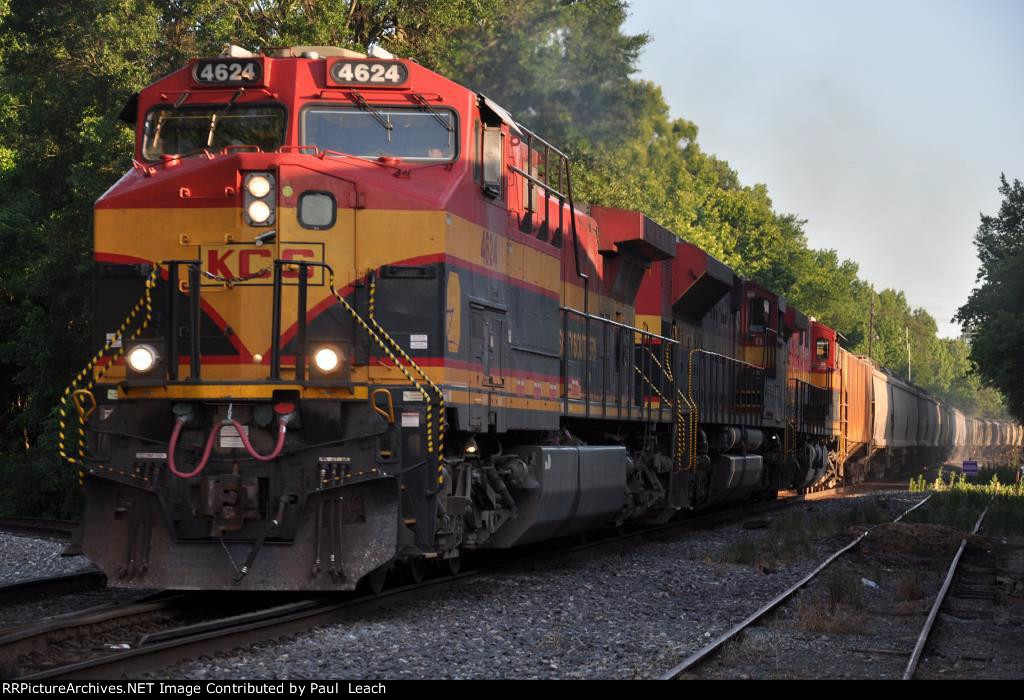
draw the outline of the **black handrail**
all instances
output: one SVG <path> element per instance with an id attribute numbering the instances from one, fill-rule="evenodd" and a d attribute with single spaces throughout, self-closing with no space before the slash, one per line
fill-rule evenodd
<path id="1" fill-rule="evenodd" d="M 168 266 L 168 283 L 167 314 L 165 330 L 165 336 L 169 361 L 167 366 L 169 379 L 173 381 L 178 379 L 178 344 L 177 317 L 178 269 L 177 261 L 169 261 Z"/>
<path id="2" fill-rule="evenodd" d="M 695 350 L 693 356 L 691 397 L 700 406 L 702 422 L 746 425 L 757 424 L 764 412 L 766 377 L 765 369 L 749 363 L 705 350 Z"/>
<path id="3" fill-rule="evenodd" d="M 179 341 L 180 337 L 177 316 L 177 303 L 179 292 L 179 265 L 188 265 L 189 305 L 190 365 L 190 381 L 199 381 L 201 377 L 201 342 L 200 338 L 201 318 L 201 260 L 168 260 L 161 262 L 168 267 L 168 287 L 166 320 L 164 331 L 168 357 L 167 371 L 169 380 L 176 381 L 179 377 Z"/>
<path id="4" fill-rule="evenodd" d="M 307 325 L 308 275 L 308 264 L 304 262 L 295 262 L 299 266 L 298 275 L 297 325 L 295 359 L 295 373 L 296 381 L 305 381 L 306 371 L 306 347 Z"/>
<path id="5" fill-rule="evenodd" d="M 302 382 L 306 380 L 308 309 L 308 279 L 311 267 L 321 267 L 333 274 L 333 270 L 328 264 L 308 261 L 274 259 L 271 344 L 271 361 L 270 380 L 281 380 L 281 366 L 282 350 L 280 342 L 284 267 L 289 266 L 297 267 L 297 290 L 295 350 L 295 381 Z"/>
<path id="6" fill-rule="evenodd" d="M 166 260 L 159 263 L 167 267 L 167 280 L 166 311 L 162 321 L 168 359 L 167 372 L 168 381 L 175 382 L 179 380 L 180 331 L 178 306 L 181 276 L 179 266 L 188 266 L 188 331 L 190 339 L 190 371 L 188 381 L 201 381 L 202 346 L 201 339 L 201 290 L 203 276 L 229 284 L 234 280 L 218 278 L 203 271 L 201 260 Z M 309 278 L 312 268 L 322 268 L 333 278 L 334 272 L 330 265 L 322 262 L 274 259 L 273 264 L 272 318 L 269 380 L 281 381 L 282 347 L 281 342 L 283 279 L 286 266 L 297 268 L 297 292 L 295 374 L 295 381 L 305 381 L 307 377 L 308 297 Z"/>
<path id="7" fill-rule="evenodd" d="M 281 380 L 281 351 L 279 343 L 281 328 L 282 280 L 283 269 L 279 260 L 275 260 L 273 274 L 272 314 L 270 376 L 270 380 Z"/>
<path id="8" fill-rule="evenodd" d="M 643 354 L 638 360 L 631 354 L 628 372 L 620 373 L 619 382 L 624 381 L 623 373 L 630 378 L 624 380 L 629 390 L 629 399 L 626 406 L 627 418 L 633 418 L 633 406 L 639 406 L 638 417 L 643 418 L 645 414 L 648 422 L 654 419 L 652 402 L 646 399 L 645 389 L 649 387 L 660 396 L 657 419 L 661 421 L 667 408 L 671 412 L 671 400 L 665 396 L 666 387 L 675 396 L 675 379 L 670 380 L 663 367 L 659 368 L 652 359 L 652 353 L 648 346 L 656 342 L 677 345 L 678 341 L 652 332 L 569 307 L 559 307 L 562 314 L 562 333 L 565 345 L 561 357 L 561 376 L 564 389 L 562 400 L 564 413 L 569 414 L 569 373 L 571 346 L 569 331 L 569 316 L 576 316 L 583 319 L 587 328 L 584 339 L 583 361 L 581 367 L 586 415 L 590 415 L 590 406 L 592 399 L 589 393 L 590 357 L 590 324 L 596 324 L 604 330 L 594 334 L 596 339 L 599 335 L 605 344 L 604 350 L 607 357 L 601 363 L 602 370 L 601 415 L 607 415 L 607 377 L 608 329 L 613 329 L 621 340 L 614 347 L 628 346 L 630 353 L 640 350 Z M 638 395 L 633 371 L 640 374 Z M 640 345 L 636 344 L 634 333 L 641 336 Z M 619 365 L 623 359 L 616 354 L 615 364 Z M 659 369 L 659 376 L 654 376 L 655 368 Z M 618 401 L 622 393 L 620 389 L 615 401 Z"/>
<path id="9" fill-rule="evenodd" d="M 200 332 L 201 324 L 201 290 L 200 267 L 198 262 L 189 264 L 190 323 L 190 380 L 199 381 L 201 377 L 201 354 L 200 350 L 201 340 Z"/>
<path id="10" fill-rule="evenodd" d="M 815 386 L 801 380 L 793 378 L 788 382 L 789 415 L 800 432 L 807 432 L 814 428 L 823 428 L 830 415 L 832 394 L 830 389 Z"/>

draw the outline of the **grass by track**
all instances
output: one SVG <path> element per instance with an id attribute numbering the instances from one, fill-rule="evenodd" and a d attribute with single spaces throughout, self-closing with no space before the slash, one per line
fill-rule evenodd
<path id="1" fill-rule="evenodd" d="M 1013 483 L 1014 474 L 1012 469 L 993 470 L 987 481 L 972 481 L 960 473 L 944 474 L 940 472 L 936 479 L 929 483 L 921 476 L 910 481 L 910 492 L 917 493 L 932 491 L 933 496 L 927 509 L 920 509 L 907 518 L 907 522 L 944 525 L 968 532 L 981 511 L 987 506 L 989 510 L 985 520 L 985 535 L 991 538 L 1004 538 L 1024 544 L 1024 482 Z"/>

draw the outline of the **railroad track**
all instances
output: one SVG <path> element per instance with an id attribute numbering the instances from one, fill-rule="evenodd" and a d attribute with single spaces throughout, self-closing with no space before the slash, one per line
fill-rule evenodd
<path id="1" fill-rule="evenodd" d="M 846 650 L 848 651 L 866 651 L 870 653 L 901 656 L 907 660 L 902 679 L 909 680 L 914 678 L 923 655 L 928 646 L 940 612 L 948 595 L 966 596 L 989 600 L 993 595 L 994 571 L 989 570 L 972 572 L 978 581 L 971 579 L 972 571 L 962 574 L 967 580 L 959 583 L 955 593 L 951 593 L 954 582 L 960 580 L 961 566 L 969 539 L 978 533 L 988 512 L 987 507 L 978 517 L 971 532 L 960 540 L 958 549 L 945 570 L 945 575 L 919 631 L 912 649 L 909 644 L 902 649 Z M 754 613 L 706 645 L 661 676 L 662 680 L 674 680 L 693 672 L 723 649 L 728 642 L 738 639 L 741 634 L 765 618 L 771 611 L 776 610 L 825 570 L 862 541 L 871 532 L 868 531 L 833 553 L 813 570 L 785 591 L 761 607 Z M 897 522 L 929 500 L 928 495 L 893 521 Z"/>
<path id="2" fill-rule="evenodd" d="M 962 539 L 956 554 L 951 562 L 946 575 L 920 633 L 902 678 L 904 680 L 912 680 L 916 673 L 922 655 L 928 643 L 934 625 L 957 571 L 968 542 L 968 537 Z M 979 532 L 989 508 L 985 508 L 978 518 L 970 534 L 975 535 Z"/>
<path id="3" fill-rule="evenodd" d="M 45 518 L 23 517 L 0 517 L 0 531 L 65 540 L 70 540 L 79 523 L 65 520 Z"/>
<path id="4" fill-rule="evenodd" d="M 737 638 L 746 630 L 761 620 L 788 600 L 841 557 L 861 543 L 877 526 L 866 527 L 860 535 L 830 555 L 811 571 L 784 591 L 760 607 L 752 614 L 723 633 L 660 676 L 660 680 L 675 680 L 692 671 L 712 657 L 729 642 Z M 892 522 L 899 522 L 911 512 L 924 505 L 931 498 L 931 494 L 897 516 Z"/>
<path id="5" fill-rule="evenodd" d="M 259 642 L 291 636 L 321 625 L 358 619 L 384 607 L 421 597 L 440 594 L 463 585 L 482 575 L 596 549 L 624 547 L 637 540 L 664 540 L 685 533 L 712 528 L 785 509 L 811 499 L 796 495 L 750 507 L 705 513 L 676 522 L 627 532 L 572 546 L 544 544 L 461 573 L 394 588 L 375 595 L 314 595 L 248 596 L 244 593 L 202 592 L 175 595 L 163 594 L 135 603 L 72 614 L 0 632 L 0 675 L 33 681 L 54 678 L 85 680 L 129 676 L 159 669 L 196 656 L 227 652 Z"/>
<path id="6" fill-rule="evenodd" d="M 773 512 L 804 501 L 803 497 L 790 497 L 744 509 L 714 512 L 659 526 L 619 534 L 591 542 L 558 548 L 546 544 L 526 551 L 521 555 L 448 576 L 393 588 L 374 595 L 293 595 L 273 596 L 249 596 L 246 606 L 245 594 L 218 592 L 163 594 L 138 602 L 58 617 L 0 632 L 0 676 L 35 681 L 55 678 L 85 680 L 128 676 L 158 669 L 200 655 L 209 655 L 301 633 L 317 626 L 358 619 L 382 607 L 448 591 L 471 582 L 477 576 L 595 549 L 623 547 L 635 540 L 659 539 Z"/>
<path id="7" fill-rule="evenodd" d="M 92 568 L 83 571 L 61 575 L 28 579 L 0 586 L 0 607 L 4 607 L 33 601 L 42 600 L 62 595 L 100 588 L 106 585 L 106 577 L 99 569 Z"/>

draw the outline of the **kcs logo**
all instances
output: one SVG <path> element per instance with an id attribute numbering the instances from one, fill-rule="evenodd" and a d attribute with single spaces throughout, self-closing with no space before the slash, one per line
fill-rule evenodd
<path id="1" fill-rule="evenodd" d="M 202 284 L 206 286 L 214 286 L 229 282 L 233 285 L 271 285 L 273 281 L 274 257 L 276 252 L 282 260 L 300 262 L 324 262 L 324 247 L 322 243 L 289 243 L 278 246 L 229 245 L 202 247 L 200 252 L 204 276 Z M 322 267 L 310 267 L 305 271 L 309 285 L 322 285 L 324 272 Z M 296 284 L 299 273 L 298 268 L 287 265 L 281 273 L 285 284 Z"/>

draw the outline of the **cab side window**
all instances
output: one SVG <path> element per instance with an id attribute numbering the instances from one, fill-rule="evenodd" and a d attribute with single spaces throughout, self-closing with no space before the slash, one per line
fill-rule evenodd
<path id="1" fill-rule="evenodd" d="M 481 143 L 482 129 L 480 121 L 476 120 L 474 124 L 474 138 L 472 160 L 474 181 L 482 185 L 482 164 Z"/>
<path id="2" fill-rule="evenodd" d="M 815 345 L 815 359 L 820 362 L 827 362 L 829 355 L 829 341 L 825 338 L 819 338 Z"/>
<path id="3" fill-rule="evenodd" d="M 495 199 L 503 197 L 503 134 L 500 126 L 491 126 L 483 125 L 482 130 L 482 188 L 485 195 Z"/>
<path id="4" fill-rule="evenodd" d="M 749 303 L 749 332 L 756 333 L 764 332 L 765 326 L 768 321 L 770 313 L 770 305 L 768 299 L 758 298 L 752 298 Z"/>

